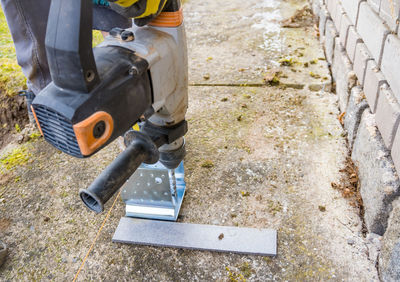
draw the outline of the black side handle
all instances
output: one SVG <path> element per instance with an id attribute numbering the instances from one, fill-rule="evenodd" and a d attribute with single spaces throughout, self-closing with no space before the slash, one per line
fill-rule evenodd
<path id="1" fill-rule="evenodd" d="M 100 81 L 95 62 L 92 49 L 92 28 L 93 6 L 91 0 L 52 0 L 48 20 L 46 38 L 45 42 L 48 62 L 52 79 L 55 85 L 61 88 L 87 93 L 89 93 Z"/>
<path id="2" fill-rule="evenodd" d="M 153 142 L 146 134 L 139 132 L 132 132 L 134 135 L 130 143 L 127 147 L 95 180 L 87 189 L 83 189 L 79 191 L 79 195 L 86 206 L 91 210 L 97 213 L 104 211 L 104 205 L 120 188 L 129 178 L 143 162 L 150 163 L 156 163 L 159 158 L 159 153 L 157 147 Z"/>

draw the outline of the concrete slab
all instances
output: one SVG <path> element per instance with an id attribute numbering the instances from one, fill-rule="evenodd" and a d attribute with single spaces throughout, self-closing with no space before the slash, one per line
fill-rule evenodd
<path id="1" fill-rule="evenodd" d="M 329 72 L 326 66 L 323 50 L 317 41 L 307 35 L 314 33 L 312 26 L 297 28 L 282 28 L 280 22 L 294 14 L 296 10 L 306 5 L 306 1 L 270 1 L 255 3 L 236 0 L 229 2 L 229 5 L 221 5 L 215 1 L 207 1 L 207 5 L 201 2 L 195 2 L 191 3 L 192 8 L 185 11 L 185 17 L 188 36 L 189 66 L 189 83 L 193 85 L 247 85 L 252 86 L 265 85 L 264 76 L 272 69 L 281 71 L 280 81 L 282 85 L 294 88 L 306 88 L 310 85 L 319 85 L 313 88 L 323 88 L 328 91 L 331 83 Z M 203 20 L 210 16 L 208 11 L 213 11 L 213 21 Z M 290 60 L 290 66 L 280 64 L 283 60 Z M 310 73 L 315 75 L 310 77 Z M 305 69 L 304 64 L 308 65 Z"/>
<path id="2" fill-rule="evenodd" d="M 264 84 L 263 78 L 267 65 L 276 65 L 283 48 L 281 32 L 279 20 L 283 19 L 280 11 L 281 1 L 270 1 L 270 3 L 255 3 L 235 0 L 226 5 L 222 5 L 216 1 L 199 2 L 194 0 L 191 4 L 193 8 L 185 10 L 185 16 L 188 38 L 189 64 L 189 83 L 226 84 Z M 212 11 L 212 20 L 210 20 L 210 11 Z"/>
<path id="3" fill-rule="evenodd" d="M 340 181 L 342 168 L 347 155 L 346 142 L 337 117 L 338 113 L 335 94 L 273 87 L 191 87 L 188 118 L 190 129 L 186 139 L 187 153 L 185 160 L 187 192 L 178 221 L 188 223 L 279 229 L 279 257 L 271 259 L 250 256 L 112 244 L 111 239 L 119 220 L 125 214 L 123 202 L 119 200 L 80 276 L 82 280 L 144 279 L 155 280 L 208 280 L 225 279 L 232 273 L 248 275 L 248 279 L 282 279 L 289 280 L 314 278 L 318 280 L 337 278 L 371 279 L 377 277 L 363 249 L 365 244 L 360 231 L 362 225 L 356 212 L 339 193 L 331 188 L 331 183 Z M 19 179 L 16 183 L 13 176 L 2 192 L 0 207 L 2 213 L 1 238 L 10 248 L 10 257 L 0 274 L 0 279 L 16 279 L 20 277 L 42 278 L 56 280 L 74 276 L 105 215 L 98 216 L 86 210 L 81 203 L 77 194 L 80 188 L 86 187 L 94 178 L 115 156 L 119 149 L 116 143 L 89 159 L 79 160 L 58 153 L 42 140 L 28 146 L 31 156 L 29 165 L 21 165 L 10 173 Z M 348 237 L 355 241 L 354 245 L 347 244 Z M 319 206 L 324 207 L 326 212 L 319 211 Z M 104 209 L 111 208 L 109 202 Z M 201 165 L 207 161 L 207 167 Z"/>
<path id="4" fill-rule="evenodd" d="M 273 46 L 274 40 L 268 42 L 268 28 L 263 27 L 263 33 L 252 33 L 251 25 L 235 25 L 241 18 L 252 17 L 254 9 L 267 14 L 271 5 L 278 3 L 297 7 L 305 2 L 297 1 L 260 0 L 241 1 L 192 0 L 185 3 L 187 25 L 191 54 L 197 54 L 203 58 L 190 57 L 200 63 L 214 63 L 205 69 L 219 75 L 220 81 L 235 82 L 235 87 L 190 87 L 189 100 L 186 169 L 187 192 L 178 221 L 184 223 L 207 224 L 253 228 L 271 228 L 279 230 L 279 257 L 266 258 L 243 255 L 112 244 L 111 239 L 120 219 L 125 213 L 123 202 L 119 199 L 77 281 L 93 280 L 98 281 L 131 280 L 136 281 L 218 281 L 246 279 L 250 281 L 327 281 L 334 280 L 363 281 L 378 281 L 375 265 L 366 254 L 365 240 L 362 235 L 362 224 L 357 212 L 337 190 L 332 189 L 332 183 L 338 183 L 347 176 L 340 171 L 345 167 L 348 154 L 344 132 L 338 120 L 337 95 L 328 92 L 291 89 L 280 87 L 240 87 L 237 79 L 220 74 L 220 68 L 250 69 L 242 81 L 251 81 L 257 73 L 255 65 L 265 68 L 280 55 L 275 55 L 276 49 L 260 48 L 252 60 L 251 50 L 266 42 L 267 46 Z M 21 162 L 10 170 L 6 170 L 0 161 L 0 238 L 10 249 L 9 258 L 0 271 L 0 280 L 72 280 L 105 217 L 88 212 L 81 204 L 78 194 L 79 189 L 84 188 L 114 159 L 120 148 L 115 143 L 88 159 L 78 160 L 59 153 L 40 139 L 17 145 L 15 154 Z M 195 64 L 191 65 L 191 77 L 203 78 L 203 69 Z M 230 54 L 226 59 L 207 52 L 219 44 L 221 49 L 218 54 Z M 311 31 L 300 34 L 306 42 L 316 38 Z M 238 47 L 229 47 L 227 34 L 236 39 Z M 282 36 L 283 49 L 290 48 Z M 240 54 L 246 55 L 242 61 Z M 231 25 L 236 33 L 230 31 Z M 295 48 L 301 47 L 302 41 Z"/>

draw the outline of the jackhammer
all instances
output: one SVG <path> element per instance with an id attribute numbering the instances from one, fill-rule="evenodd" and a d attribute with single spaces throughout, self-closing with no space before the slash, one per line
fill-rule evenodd
<path id="1" fill-rule="evenodd" d="M 126 182 L 142 163 L 153 164 L 159 161 L 168 169 L 174 169 L 179 166 L 185 154 L 184 136 L 188 129 L 185 119 L 188 103 L 188 84 L 186 39 L 180 0 L 168 0 L 162 13 L 147 26 L 124 29 L 114 28 L 100 45 L 92 49 L 92 3 L 88 0 L 52 0 L 46 36 L 46 48 L 52 81 L 46 88 L 37 95 L 32 104 L 32 110 L 38 126 L 46 141 L 58 149 L 72 156 L 80 158 L 90 157 L 123 134 L 126 148 L 93 182 L 89 187 L 79 192 L 81 199 L 88 208 L 98 213 L 103 211 L 104 205 Z M 140 122 L 140 131 L 131 130 L 132 126 Z"/>

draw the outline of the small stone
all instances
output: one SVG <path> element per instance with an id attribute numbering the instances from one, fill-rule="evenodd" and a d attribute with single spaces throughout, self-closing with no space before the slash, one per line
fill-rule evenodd
<path id="1" fill-rule="evenodd" d="M 355 240 L 353 238 L 349 238 L 348 240 L 347 238 L 347 243 L 350 245 L 354 245 L 355 244 Z"/>
<path id="2" fill-rule="evenodd" d="M 19 144 L 23 143 L 24 139 L 24 135 L 22 134 L 18 134 L 16 138 L 16 140 Z"/>
<path id="3" fill-rule="evenodd" d="M 222 240 L 224 238 L 224 234 L 222 232 L 218 237 L 219 240 Z"/>

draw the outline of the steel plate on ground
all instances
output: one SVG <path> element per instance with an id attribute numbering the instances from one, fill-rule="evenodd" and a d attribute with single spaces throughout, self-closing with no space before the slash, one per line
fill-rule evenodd
<path id="1" fill-rule="evenodd" d="M 275 256 L 277 253 L 277 230 L 234 227 L 194 224 L 138 219 L 123 217 L 120 221 L 116 231 L 113 237 L 113 242 L 144 245 L 181 248 L 188 249 L 247 254 L 267 256 Z"/>

